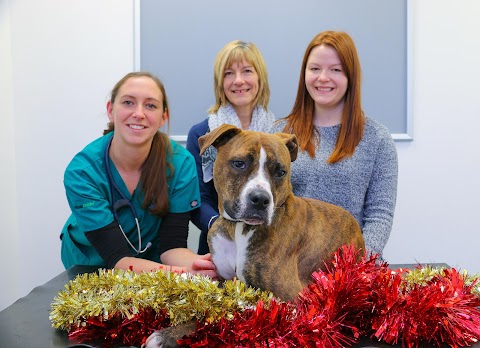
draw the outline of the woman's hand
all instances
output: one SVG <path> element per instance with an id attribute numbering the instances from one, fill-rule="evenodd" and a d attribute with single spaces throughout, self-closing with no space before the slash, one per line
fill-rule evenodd
<path id="1" fill-rule="evenodd" d="M 215 266 L 211 260 L 211 254 L 209 253 L 205 255 L 199 255 L 194 259 L 190 268 L 189 272 L 193 274 L 197 274 L 210 277 L 210 278 L 214 279 L 218 279 L 218 277 L 215 270 Z"/>
<path id="2" fill-rule="evenodd" d="M 186 272 L 200 275 L 207 276 L 213 279 L 218 279 L 215 269 L 215 266 L 211 260 L 211 254 L 199 255 L 186 248 L 176 248 L 165 251 L 160 258 L 165 269 L 180 273 Z M 166 266 L 171 265 L 173 266 Z"/>

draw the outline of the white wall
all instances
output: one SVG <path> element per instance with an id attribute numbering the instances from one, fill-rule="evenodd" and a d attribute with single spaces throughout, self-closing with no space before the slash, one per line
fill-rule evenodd
<path id="1" fill-rule="evenodd" d="M 62 182 L 64 169 L 74 154 L 90 141 L 100 135 L 107 120 L 104 107 L 109 90 L 118 79 L 134 67 L 133 0 L 42 0 L 2 0 L 0 4 L 0 87 L 1 122 L 0 133 L 1 186 L 2 198 L 0 205 L 2 248 L 0 255 L 0 276 L 2 280 L 1 309 L 61 272 L 59 232 L 69 213 Z M 410 0 L 413 10 L 413 99 L 414 141 L 397 144 L 400 168 L 398 200 L 393 232 L 384 254 L 390 263 L 441 262 L 480 273 L 480 258 L 477 251 L 480 240 L 477 216 L 479 209 L 480 186 L 477 179 L 480 165 L 478 132 L 480 128 L 479 67 L 480 44 L 477 37 L 480 30 L 480 3 L 476 0 Z"/>
<path id="2" fill-rule="evenodd" d="M 12 85 L 13 85 L 12 56 L 11 52 L 12 40 L 9 3 L 4 1 L 0 1 L 0 104 L 1 108 L 0 115 L 0 159 L 1 166 L 0 173 L 0 191 L 2 195 L 0 202 L 0 219 L 1 223 L 0 232 L 2 243 L 2 252 L 0 252 L 0 272 L 0 278 L 3 279 L 0 300 L 0 310 L 15 299 L 15 294 L 20 293 L 19 274 L 20 269 L 19 264 L 20 258 L 18 249 L 19 235 L 17 207 L 17 190 L 15 148 L 15 138 L 13 94 Z"/>
<path id="3" fill-rule="evenodd" d="M 413 10 L 413 98 L 414 142 L 397 144 L 399 159 L 399 184 L 397 206 L 393 232 L 384 253 L 390 263 L 413 262 L 445 262 L 452 266 L 466 269 L 470 273 L 480 273 L 480 229 L 478 221 L 480 210 L 480 144 L 479 140 L 480 118 L 480 67 L 479 63 L 480 43 L 478 36 L 480 29 L 480 2 L 473 0 L 452 1 L 448 0 L 412 0 Z"/>
<path id="4" fill-rule="evenodd" d="M 0 95 L 2 99 L 0 137 L 2 168 L 1 193 L 1 220 L 2 250 L 0 254 L 0 274 L 2 285 L 0 308 L 4 308 L 20 296 L 24 296 L 34 287 L 44 283 L 64 269 L 60 259 L 59 233 L 69 213 L 63 186 L 63 172 L 70 159 L 89 142 L 101 134 L 106 124 L 105 104 L 110 89 L 119 78 L 133 69 L 133 0 L 47 0 L 43 1 L 27 0 L 1 0 L 0 5 L 0 42 L 1 62 Z"/>

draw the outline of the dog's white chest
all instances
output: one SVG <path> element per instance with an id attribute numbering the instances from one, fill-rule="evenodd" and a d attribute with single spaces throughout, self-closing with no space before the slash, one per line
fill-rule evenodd
<path id="1" fill-rule="evenodd" d="M 250 239 L 254 232 L 254 228 L 250 229 L 245 235 L 242 232 L 245 225 L 243 222 L 237 222 L 235 229 L 235 241 L 229 240 L 221 235 L 216 235 L 211 241 L 213 250 L 215 250 L 212 260 L 215 264 L 218 274 L 225 279 L 232 279 L 235 277 L 241 281 L 245 281 L 245 278 L 243 274 L 244 267 L 247 255 L 247 249 Z"/>
<path id="2" fill-rule="evenodd" d="M 236 274 L 238 279 L 245 282 L 245 277 L 243 272 L 247 257 L 247 248 L 249 244 L 249 241 L 254 232 L 255 228 L 253 227 L 245 234 L 242 233 L 245 225 L 243 222 L 237 222 L 235 230 L 235 241 L 237 249 L 236 252 L 236 261 L 237 265 Z"/>
<path id="3" fill-rule="evenodd" d="M 218 234 L 213 237 L 210 242 L 212 250 L 215 250 L 215 252 L 212 256 L 212 260 L 215 265 L 218 275 L 225 279 L 232 279 L 235 277 L 236 265 L 236 261 L 235 257 L 236 253 L 236 249 L 235 242 L 226 238 L 222 235 Z"/>

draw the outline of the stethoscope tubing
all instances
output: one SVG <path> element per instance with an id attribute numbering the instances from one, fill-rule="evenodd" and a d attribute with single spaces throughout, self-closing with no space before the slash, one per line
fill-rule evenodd
<path id="1" fill-rule="evenodd" d="M 113 135 L 108 143 L 106 147 L 104 159 L 106 172 L 109 184 L 110 191 L 112 204 L 112 210 L 114 218 L 118 225 L 124 237 L 133 250 L 138 254 L 145 252 L 151 245 L 151 242 L 147 243 L 146 247 L 142 250 L 142 244 L 141 233 L 138 216 L 134 207 L 130 200 L 126 198 L 114 181 L 110 166 L 109 159 L 109 152 L 113 139 Z M 138 249 L 134 247 L 126 235 L 120 223 L 117 211 L 124 206 L 128 206 L 132 213 L 134 217 L 137 229 L 138 237 Z M 115 202 L 115 192 L 117 192 L 121 198 Z"/>

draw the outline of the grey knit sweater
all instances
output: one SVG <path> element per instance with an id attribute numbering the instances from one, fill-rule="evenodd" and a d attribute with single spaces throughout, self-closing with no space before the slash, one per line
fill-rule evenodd
<path id="1" fill-rule="evenodd" d="M 387 128 L 381 124 L 367 117 L 363 136 L 352 157 L 344 159 L 334 164 L 328 164 L 327 161 L 334 148 L 340 127 L 340 125 L 329 127 L 315 127 L 320 134 L 320 146 L 316 148 L 315 158 L 311 158 L 307 152 L 299 151 L 296 161 L 292 163 L 291 172 L 291 178 L 294 194 L 298 196 L 314 198 L 338 205 L 349 211 L 357 220 L 361 226 L 366 245 L 367 252 L 377 254 L 382 258 L 383 250 L 390 236 L 396 200 L 398 169 L 397 154 L 394 142 Z M 272 127 L 272 132 L 281 132 L 285 125 L 285 120 L 280 120 Z"/>

